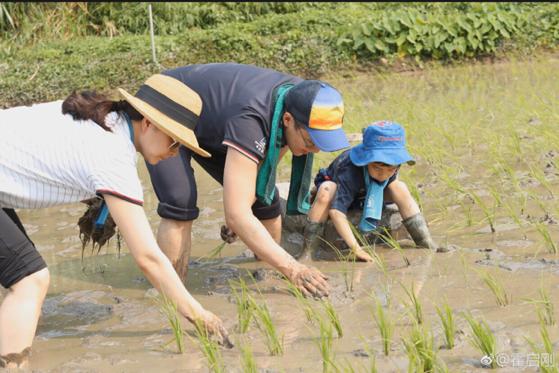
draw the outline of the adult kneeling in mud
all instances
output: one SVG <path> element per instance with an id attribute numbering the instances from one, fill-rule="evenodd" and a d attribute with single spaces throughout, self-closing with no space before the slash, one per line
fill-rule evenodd
<path id="1" fill-rule="evenodd" d="M 432 238 L 425 220 L 405 183 L 397 179 L 400 166 L 405 163 L 412 165 L 416 163 L 405 148 L 405 132 L 401 125 L 387 120 L 371 123 L 364 131 L 362 143 L 344 152 L 334 159 L 328 168 L 320 169 L 315 178 L 315 186 L 317 190 L 312 207 L 307 216 L 307 222 L 304 228 L 304 246 L 299 259 L 309 260 L 320 243 L 326 220 L 331 219 L 336 230 L 357 260 L 366 261 L 373 261 L 372 257 L 362 248 L 354 234 L 347 217 L 348 211 L 357 209 L 362 212 L 358 228 L 362 234 L 375 233 L 384 207 L 387 203 L 396 203 L 403 220 L 403 224 L 417 246 L 445 252 L 446 248 L 439 246 Z"/>
<path id="2" fill-rule="evenodd" d="M 171 263 L 158 246 L 143 209 L 143 194 L 136 166 L 137 152 L 141 153 L 147 162 L 154 164 L 163 159 L 176 155 L 180 143 L 202 153 L 192 132 L 201 109 L 202 103 L 199 96 L 185 84 L 168 76 L 154 75 L 139 89 L 136 98 L 121 90 L 126 100 L 111 101 L 93 92 L 74 93 L 63 102 L 59 101 L 27 107 L 18 107 L 0 111 L 0 271 L 0 284 L 9 290 L 0 307 L 0 367 L 25 367 L 49 283 L 49 272 L 45 262 L 28 236 L 14 209 L 34 209 L 98 198 L 103 199 L 138 265 L 153 286 L 177 304 L 179 312 L 191 322 L 199 321 L 222 342 L 229 344 L 226 331 L 218 317 L 203 308 L 189 293 L 176 273 Z"/>
<path id="3" fill-rule="evenodd" d="M 211 159 L 186 147 L 180 147 L 179 156 L 148 167 L 154 188 L 159 200 L 158 213 L 162 218 L 158 231 L 158 242 L 167 255 L 172 259 L 179 274 L 185 279 L 190 254 L 192 222 L 198 217 L 197 190 L 193 170 L 190 163 L 192 157 L 217 181 L 223 185 L 223 197 L 226 225 L 221 235 L 231 242 L 236 234 L 258 258 L 273 266 L 306 294 L 321 296 L 329 294 L 326 277 L 316 269 L 299 263 L 279 245 L 281 237 L 281 214 L 279 193 L 275 185 L 276 168 L 281 157 L 289 150 L 294 155 L 288 206 L 290 212 L 306 213 L 310 206 L 308 201 L 313 153 L 321 151 L 336 151 L 350 146 L 341 127 L 344 113 L 342 97 L 336 89 L 321 81 L 303 79 L 287 74 L 250 65 L 220 63 L 182 67 L 162 72 L 185 83 L 200 95 L 204 104 L 200 118 L 200 125 L 194 130 L 200 146 L 211 153 Z"/>

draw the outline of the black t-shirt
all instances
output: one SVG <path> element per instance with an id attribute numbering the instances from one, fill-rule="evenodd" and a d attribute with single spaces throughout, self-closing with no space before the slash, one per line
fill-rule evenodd
<path id="1" fill-rule="evenodd" d="M 251 65 L 228 63 L 211 63 L 213 64 L 191 65 L 162 72 L 181 81 L 199 94 L 203 103 L 200 119 L 195 130 L 196 136 L 200 146 L 212 154 L 211 162 L 224 162 L 227 146 L 235 148 L 256 162 L 264 159 L 270 134 L 273 111 L 275 89 L 285 83 L 298 84 L 302 79 L 291 75 Z"/>
<path id="2" fill-rule="evenodd" d="M 363 169 L 364 166 L 357 166 L 352 163 L 349 156 L 351 149 L 348 149 L 339 155 L 328 167 L 325 172 L 329 179 L 337 184 L 336 194 L 330 208 L 338 210 L 346 214 L 351 209 L 362 209 L 364 200 L 366 196 L 366 188 Z M 397 178 L 398 170 L 388 180 L 387 186 Z"/>

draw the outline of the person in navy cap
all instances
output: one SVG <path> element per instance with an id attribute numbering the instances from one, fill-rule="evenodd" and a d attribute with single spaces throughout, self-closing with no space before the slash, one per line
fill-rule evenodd
<path id="1" fill-rule="evenodd" d="M 446 251 L 432 239 L 425 219 L 419 209 L 418 205 L 411 195 L 405 183 L 397 179 L 399 168 L 403 164 L 415 165 L 414 159 L 405 148 L 405 131 L 400 124 L 389 121 L 379 121 L 371 124 L 364 130 L 362 143 L 341 153 L 328 167 L 320 169 L 314 181 L 317 190 L 313 204 L 307 216 L 307 223 L 304 229 L 304 247 L 298 259 L 309 259 L 318 245 L 324 230 L 324 223 L 330 218 L 337 232 L 352 251 L 357 260 L 372 261 L 372 257 L 361 247 L 353 232 L 347 217 L 348 211 L 356 208 L 363 211 L 358 227 L 360 232 L 367 233 L 375 231 L 382 215 L 383 206 L 388 202 L 394 202 L 398 207 L 405 227 L 417 246 L 440 251 Z"/>

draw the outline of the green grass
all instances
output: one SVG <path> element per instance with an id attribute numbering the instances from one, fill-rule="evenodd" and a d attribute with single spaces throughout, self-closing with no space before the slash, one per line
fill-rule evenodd
<path id="1" fill-rule="evenodd" d="M 401 282 L 400 285 L 404 290 L 407 296 L 409 301 L 410 301 L 409 306 L 411 308 L 411 312 L 414 318 L 416 323 L 421 324 L 423 323 L 423 312 L 421 303 L 417 297 L 413 281 L 410 289 L 405 287 Z"/>
<path id="2" fill-rule="evenodd" d="M 340 319 L 338 314 L 334 307 L 329 300 L 322 300 L 322 304 L 328 318 L 331 324 L 335 329 L 339 338 L 343 337 L 343 330 L 342 328 Z"/>
<path id="3" fill-rule="evenodd" d="M 444 333 L 446 348 L 451 349 L 455 346 L 456 325 L 451 307 L 446 302 L 441 309 L 436 305 L 436 311 L 440 319 L 442 328 Z"/>
<path id="4" fill-rule="evenodd" d="M 300 307 L 303 309 L 307 322 L 312 323 L 314 322 L 316 318 L 315 311 L 312 306 L 308 298 L 304 296 L 301 290 L 288 280 L 284 280 L 289 292 L 294 295 Z"/>
<path id="5" fill-rule="evenodd" d="M 389 307 L 385 310 L 380 302 L 375 297 L 375 303 L 373 311 L 373 316 L 381 337 L 381 341 L 383 352 L 387 357 L 389 355 L 392 342 L 392 338 L 394 331 L 395 325 L 391 318 Z"/>
<path id="6" fill-rule="evenodd" d="M 283 338 L 279 336 L 276 328 L 273 322 L 268 308 L 266 304 L 264 303 L 255 306 L 254 313 L 255 319 L 259 329 L 263 334 L 265 338 L 265 342 L 269 352 L 271 356 L 283 355 L 284 350 L 283 343 Z"/>
<path id="7" fill-rule="evenodd" d="M 544 244 L 548 252 L 552 254 L 558 254 L 559 250 L 557 245 L 553 239 L 546 224 L 540 223 L 535 223 L 536 228 L 538 232 L 542 237 L 544 241 Z"/>
<path id="8" fill-rule="evenodd" d="M 497 341 L 495 336 L 487 324 L 484 320 L 477 320 L 468 312 L 464 313 L 464 317 L 470 326 L 472 333 L 470 341 L 473 347 L 477 349 L 481 353 L 481 357 L 487 356 L 491 359 L 489 366 L 493 369 L 498 367 L 495 357 L 497 353 Z"/>
<path id="9" fill-rule="evenodd" d="M 483 272 L 478 272 L 483 281 L 490 290 L 494 296 L 495 300 L 498 305 L 503 307 L 508 305 L 512 302 L 512 298 L 509 294 L 505 289 L 501 282 L 494 277 L 487 271 Z"/>
<path id="10" fill-rule="evenodd" d="M 425 325 L 420 325 L 416 323 L 413 327 L 411 332 L 408 338 L 403 340 L 403 342 L 408 359 L 408 372 L 412 373 L 443 372 L 447 372 L 448 370 L 442 360 L 438 357 L 436 348 L 434 346 L 434 338 L 431 332 L 427 329 Z"/>
<path id="11" fill-rule="evenodd" d="M 237 308 L 238 324 L 238 329 L 239 333 L 243 334 L 247 332 L 249 328 L 251 320 L 254 318 L 254 314 L 256 306 L 256 303 L 254 299 L 250 294 L 250 292 L 243 278 L 239 278 L 239 281 L 229 281 L 230 287 L 234 296 Z"/>
<path id="12" fill-rule="evenodd" d="M 244 373 L 257 373 L 258 371 L 257 367 L 252 350 L 250 344 L 246 344 L 241 347 L 241 355 L 242 359 L 241 360 L 242 368 Z"/>
<path id="13" fill-rule="evenodd" d="M 548 291 L 544 287 L 542 282 L 539 291 L 540 299 L 526 299 L 528 303 L 535 304 L 538 317 L 539 321 L 540 320 L 546 325 L 550 326 L 554 326 L 558 323 L 555 314 L 555 308 L 553 302 L 550 297 Z"/>
<path id="14" fill-rule="evenodd" d="M 169 342 L 167 344 L 171 343 L 174 339 L 179 353 L 183 353 L 185 348 L 184 343 L 184 331 L 181 322 L 182 317 L 180 315 L 178 311 L 177 306 L 172 300 L 165 296 L 162 292 L 159 299 L 156 298 L 155 301 L 158 306 L 160 311 L 167 319 L 171 328 L 174 338 Z"/>
<path id="15" fill-rule="evenodd" d="M 325 322 L 321 319 L 319 322 L 320 338 L 318 344 L 322 360 L 323 373 L 336 372 L 338 371 L 333 351 L 333 331 L 332 326 L 329 322 Z"/>
<path id="16" fill-rule="evenodd" d="M 559 368 L 557 364 L 557 354 L 554 350 L 554 347 L 549 335 L 546 324 L 542 318 L 540 321 L 540 334 L 542 342 L 542 347 L 540 347 L 532 340 L 526 337 L 525 338 L 529 345 L 531 346 L 533 353 L 537 355 L 538 359 L 538 363 L 539 371 L 543 373 L 559 373 Z"/>
<path id="17" fill-rule="evenodd" d="M 225 368 L 224 363 L 222 360 L 221 351 L 218 343 L 211 338 L 207 330 L 204 325 L 200 321 L 196 321 L 195 324 L 196 336 L 198 340 L 198 344 L 200 349 L 206 358 L 208 365 L 209 370 L 214 373 L 220 373 L 225 372 Z"/>

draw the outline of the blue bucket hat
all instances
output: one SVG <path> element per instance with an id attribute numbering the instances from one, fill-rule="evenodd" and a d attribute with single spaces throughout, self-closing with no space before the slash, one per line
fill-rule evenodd
<path id="1" fill-rule="evenodd" d="M 350 152 L 350 158 L 353 164 L 357 166 L 364 166 L 372 162 L 381 162 L 390 165 L 396 166 L 407 162 L 411 165 L 415 164 L 415 161 L 405 148 L 405 132 L 403 128 L 400 124 L 389 121 L 379 121 L 371 124 L 364 130 L 362 143 L 352 148 Z"/>

